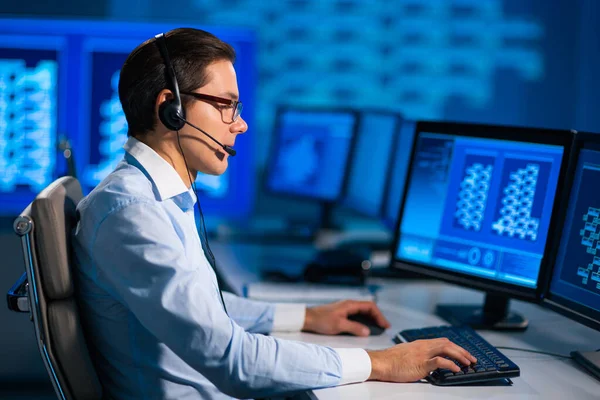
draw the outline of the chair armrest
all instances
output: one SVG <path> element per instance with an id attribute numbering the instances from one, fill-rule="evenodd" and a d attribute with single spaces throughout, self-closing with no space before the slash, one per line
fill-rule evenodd
<path id="1" fill-rule="evenodd" d="M 9 310 L 17 312 L 21 312 L 25 313 L 30 311 L 28 295 L 28 290 L 29 286 L 26 273 L 23 273 L 20 278 L 16 281 L 10 289 L 7 294 L 7 301 Z"/>

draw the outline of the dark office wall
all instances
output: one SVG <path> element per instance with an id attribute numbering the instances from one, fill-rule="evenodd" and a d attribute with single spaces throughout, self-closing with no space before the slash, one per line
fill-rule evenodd
<path id="1" fill-rule="evenodd" d="M 0 0 L 0 14 L 12 15 L 22 17 L 50 17 L 73 18 L 87 17 L 94 18 L 103 18 L 106 16 L 107 0 L 84 1 L 76 0 L 29 0 L 25 2 L 12 0 Z"/>

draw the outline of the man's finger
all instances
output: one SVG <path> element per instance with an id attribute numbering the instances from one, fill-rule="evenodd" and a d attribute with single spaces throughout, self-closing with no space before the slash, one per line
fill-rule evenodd
<path id="1" fill-rule="evenodd" d="M 440 356 L 444 356 L 449 357 L 459 362 L 464 365 L 470 365 L 473 361 L 474 357 L 473 357 L 465 350 L 461 347 L 446 339 L 437 339 L 433 345 L 430 350 L 430 357 Z"/>
<path id="2" fill-rule="evenodd" d="M 346 332 L 358 336 L 369 336 L 370 332 L 368 327 L 360 323 L 348 320 L 344 320 L 340 325 L 341 332 Z"/>
<path id="3" fill-rule="evenodd" d="M 448 369 L 454 372 L 457 372 L 461 369 L 452 361 L 442 357 L 435 357 L 427 361 L 427 368 L 428 372 L 432 371 L 439 368 Z"/>

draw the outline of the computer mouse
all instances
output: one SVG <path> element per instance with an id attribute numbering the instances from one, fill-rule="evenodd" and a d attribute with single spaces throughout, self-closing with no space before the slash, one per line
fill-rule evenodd
<path id="1" fill-rule="evenodd" d="M 360 323 L 368 327 L 370 332 L 370 336 L 381 335 L 385 330 L 385 328 L 379 326 L 373 317 L 367 314 L 357 313 L 358 314 L 349 315 L 348 318 L 349 320 Z"/>

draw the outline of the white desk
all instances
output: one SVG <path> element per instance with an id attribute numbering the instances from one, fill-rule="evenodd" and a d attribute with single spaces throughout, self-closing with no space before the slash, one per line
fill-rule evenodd
<path id="1" fill-rule="evenodd" d="M 513 386 L 498 386 L 494 384 L 471 386 L 438 387 L 425 383 L 398 384 L 379 382 L 369 382 L 313 391 L 309 396 L 324 400 L 331 400 L 416 398 L 421 399 L 435 398 L 504 399 L 538 398 L 543 399 L 566 399 L 571 400 L 600 399 L 600 383 L 571 360 L 511 350 L 501 350 L 521 368 L 521 376 L 513 379 Z M 402 282 L 372 281 L 383 286 L 377 297 L 378 304 L 393 326 L 382 335 L 363 338 L 344 336 L 327 336 L 304 333 L 278 334 L 280 338 L 304 341 L 334 347 L 357 347 L 371 349 L 380 349 L 392 346 L 392 339 L 399 330 L 447 324 L 432 313 L 438 303 L 483 303 L 483 293 L 437 282 L 419 281 Z M 481 335 L 493 345 L 524 348 L 568 355 L 571 350 L 594 350 L 600 347 L 600 333 L 573 322 L 557 314 L 534 305 L 514 300 L 511 308 L 524 314 L 530 320 L 530 327 L 524 332 L 510 333 L 479 331 Z M 229 282 L 258 281 L 256 272 L 265 250 L 245 246 L 213 245 L 215 255 L 226 267 Z"/>

